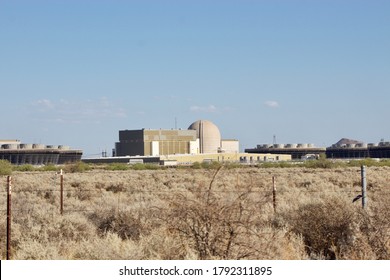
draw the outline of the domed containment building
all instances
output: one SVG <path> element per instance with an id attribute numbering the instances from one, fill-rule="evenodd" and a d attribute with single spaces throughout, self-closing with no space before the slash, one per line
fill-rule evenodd
<path id="1" fill-rule="evenodd" d="M 199 153 L 205 154 L 208 153 L 218 153 L 221 148 L 221 135 L 219 130 L 217 126 L 211 122 L 207 120 L 198 120 L 189 126 L 188 130 L 196 130 L 196 134 L 199 141 Z"/>
<path id="2" fill-rule="evenodd" d="M 115 146 L 115 156 L 157 156 L 183 154 L 213 154 L 227 152 L 239 153 L 239 145 L 237 140 L 221 140 L 221 134 L 217 126 L 209 120 L 198 120 L 190 125 L 187 130 L 178 129 L 164 130 L 161 129 L 157 130 L 148 129 L 134 130 L 125 130 L 119 131 L 119 141 Z"/>

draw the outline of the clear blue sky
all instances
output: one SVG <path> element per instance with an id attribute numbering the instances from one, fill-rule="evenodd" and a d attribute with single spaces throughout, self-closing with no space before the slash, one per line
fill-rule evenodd
<path id="1" fill-rule="evenodd" d="M 382 138 L 390 140 L 389 124 L 390 112 L 390 1 L 368 0 L 310 0 L 170 1 L 36 0 L 32 1 L 2 0 L 0 4 L 0 85 L 1 101 L 0 122 L 1 128 L 0 139 L 19 139 L 24 143 L 61 144 L 84 150 L 85 156 L 99 153 L 104 149 L 111 150 L 118 139 L 118 130 L 125 129 L 156 128 L 170 129 L 174 127 L 176 117 L 178 128 L 186 128 L 197 119 L 207 119 L 219 126 L 223 138 L 239 138 L 241 149 L 251 148 L 261 143 L 271 143 L 275 134 L 279 143 L 313 143 L 319 146 L 329 146 L 344 137 L 370 142 L 378 142 Z"/>

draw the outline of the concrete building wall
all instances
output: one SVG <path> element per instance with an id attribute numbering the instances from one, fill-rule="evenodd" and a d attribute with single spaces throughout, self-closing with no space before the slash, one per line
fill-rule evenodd
<path id="1" fill-rule="evenodd" d="M 6 140 L 0 139 L 0 148 L 3 145 L 17 145 L 21 144 L 21 141 L 19 140 Z"/>
<path id="2" fill-rule="evenodd" d="M 119 131 L 119 141 L 115 145 L 116 152 L 116 156 L 129 156 L 144 155 L 144 135 L 143 130 L 122 130 L 124 131 Z"/>
<path id="3" fill-rule="evenodd" d="M 182 130 L 144 130 L 127 130 L 118 132 L 120 141 L 116 143 L 116 156 L 134 156 L 138 155 L 143 156 L 154 156 L 170 154 L 190 154 L 190 142 L 196 141 L 196 131 Z"/>
<path id="4" fill-rule="evenodd" d="M 152 141 L 151 144 L 151 155 L 154 156 L 158 156 L 160 155 L 159 144 L 161 144 L 157 141 Z"/>
<path id="5" fill-rule="evenodd" d="M 159 152 L 159 155 L 176 154 L 190 154 L 190 142 L 196 140 L 196 131 L 180 130 L 144 130 L 144 140 L 145 144 L 144 155 L 148 156 L 151 155 L 155 155 L 151 149 L 152 145 L 157 145 L 157 144 L 152 144 L 153 142 L 158 143 L 158 147 L 154 146 L 154 149 Z"/>
<path id="6" fill-rule="evenodd" d="M 228 139 L 224 140 L 224 138 L 221 142 L 221 148 L 222 152 L 229 153 L 238 153 L 239 151 L 239 141 L 237 140 L 232 140 Z"/>
<path id="7" fill-rule="evenodd" d="M 186 155 L 169 155 L 161 157 L 161 160 L 176 160 L 178 164 L 191 164 L 195 162 L 213 161 L 222 162 L 233 162 L 252 163 L 268 161 L 291 161 L 291 155 L 260 154 L 238 153 L 214 153 L 212 154 L 208 154 Z"/>
<path id="8" fill-rule="evenodd" d="M 199 154 L 200 152 L 200 146 L 199 139 L 194 140 L 196 141 L 190 141 L 189 146 L 191 147 L 189 148 L 190 152 L 188 153 L 193 154 Z"/>

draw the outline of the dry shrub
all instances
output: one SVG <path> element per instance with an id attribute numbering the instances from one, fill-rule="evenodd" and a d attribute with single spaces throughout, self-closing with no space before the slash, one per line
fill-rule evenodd
<path id="1" fill-rule="evenodd" d="M 139 240 L 142 233 L 144 229 L 139 219 L 134 218 L 132 214 L 128 212 L 123 212 L 115 213 L 115 209 L 114 211 L 106 212 L 94 213 L 90 215 L 90 219 L 96 224 L 97 228 L 101 235 L 107 234 L 108 232 L 115 233 L 124 240 L 128 239 L 135 240 Z"/>
<path id="2" fill-rule="evenodd" d="M 52 226 L 47 228 L 46 230 L 49 241 L 74 241 L 87 240 L 94 237 L 96 233 L 96 229 L 95 228 L 86 217 L 82 216 L 77 213 L 72 213 L 56 218 L 57 221 Z"/>
<path id="3" fill-rule="evenodd" d="M 0 176 L 9 175 L 13 174 L 12 173 L 12 166 L 10 162 L 6 160 L 0 160 Z"/>
<path id="4" fill-rule="evenodd" d="M 19 247 L 23 232 L 21 230 L 21 226 L 18 224 L 14 224 L 12 225 L 11 236 L 11 259 L 16 259 L 13 257 L 15 250 L 16 252 Z M 2 260 L 6 259 L 6 249 L 7 251 L 6 244 L 7 224 L 7 220 L 3 218 L 0 222 L 0 239 L 2 242 L 2 246 L 0 246 L 0 257 Z"/>
<path id="5" fill-rule="evenodd" d="M 20 228 L 19 231 L 23 232 L 23 236 L 17 237 L 19 239 L 31 238 L 33 240 L 44 243 L 48 242 L 71 241 L 78 241 L 93 238 L 96 234 L 96 228 L 90 223 L 88 219 L 83 216 L 76 213 L 62 216 L 58 214 L 55 216 L 50 216 L 45 212 L 37 211 L 29 216 L 14 220 Z M 11 229 L 15 232 L 15 226 Z"/>
<path id="6" fill-rule="evenodd" d="M 341 256 L 349 247 L 353 245 L 356 231 L 355 229 L 356 215 L 352 207 L 348 207 L 346 202 L 337 197 L 329 197 L 328 199 L 318 202 L 311 202 L 300 206 L 296 212 L 292 213 L 289 218 L 292 232 L 302 236 L 306 246 L 308 254 L 313 258 L 317 258 L 336 259 L 336 256 Z"/>
<path id="7" fill-rule="evenodd" d="M 43 195 L 44 198 L 51 204 L 55 204 L 56 202 L 57 197 L 54 195 L 53 191 L 45 191 Z M 39 193 L 38 193 L 39 195 L 41 194 Z"/>
<path id="8" fill-rule="evenodd" d="M 20 242 L 19 247 L 14 256 L 14 259 L 25 260 L 45 260 L 62 259 L 58 251 L 58 247 L 54 244 L 48 243 L 42 243 L 36 240 L 25 239 Z"/>
<path id="9" fill-rule="evenodd" d="M 196 259 L 197 255 L 195 251 L 191 248 L 178 241 L 182 238 L 178 233 L 168 229 L 164 226 L 160 226 L 154 230 L 151 234 L 142 238 L 137 244 L 140 252 L 142 253 L 142 259 L 157 260 L 177 260 Z"/>
<path id="10" fill-rule="evenodd" d="M 130 240 L 124 240 L 115 233 L 108 232 L 108 233 L 101 237 L 97 237 L 93 239 L 81 241 L 76 244 L 74 244 L 70 251 L 69 259 L 92 260 L 109 260 L 138 259 L 136 260 L 142 259 L 142 255 L 136 243 Z"/>
<path id="11" fill-rule="evenodd" d="M 98 191 L 99 190 L 105 189 L 106 184 L 103 182 L 98 181 L 98 182 L 95 183 L 95 187 Z"/>
<path id="12" fill-rule="evenodd" d="M 390 212 L 389 195 L 390 167 L 368 169 L 368 208 L 363 211 L 360 203 L 352 204 L 352 200 L 359 192 L 360 168 L 320 169 L 291 168 L 287 169 L 273 168 L 269 169 L 255 168 L 229 169 L 189 169 L 108 171 L 102 170 L 80 173 L 65 173 L 64 216 L 59 215 L 59 177 L 53 172 L 14 172 L 12 204 L 12 259 L 307 259 L 311 258 L 364 259 L 390 259 Z M 275 215 L 272 206 L 272 176 L 277 176 L 277 214 Z M 0 214 L 0 239 L 5 242 L 6 211 L 4 206 Z M 5 257 L 5 246 L 0 246 L 1 257 Z M 0 198 L 1 205 L 6 205 L 6 196 Z"/>
<path id="13" fill-rule="evenodd" d="M 178 194 L 174 200 L 170 202 L 170 207 L 166 211 L 167 215 L 165 219 L 171 234 L 176 235 L 188 252 L 196 252 L 198 259 L 298 259 L 307 258 L 304 249 L 304 245 L 297 235 L 290 234 L 285 231 L 269 227 L 266 220 L 260 216 L 258 205 L 265 204 L 255 199 L 256 194 L 248 190 L 244 192 L 235 193 L 234 197 L 228 199 L 210 191 L 196 193 L 192 198 Z"/>
<path id="14" fill-rule="evenodd" d="M 171 234 L 178 236 L 183 248 L 187 248 L 196 253 L 198 259 L 257 259 L 261 258 L 274 259 L 280 258 L 283 253 L 283 249 L 276 240 L 286 243 L 288 238 L 284 233 L 279 234 L 274 229 L 267 227 L 267 221 L 260 216 L 260 208 L 264 201 L 259 201 L 259 194 L 248 188 L 230 192 L 213 190 L 213 182 L 220 169 L 218 169 L 207 189 L 194 190 L 187 195 L 179 193 L 170 200 L 166 209 L 159 209 Z M 302 253 L 292 253 L 286 258 L 302 258 Z M 302 251 L 303 246 L 299 245 L 300 249 L 295 248 L 290 250 Z"/>
<path id="15" fill-rule="evenodd" d="M 64 167 L 64 171 L 67 173 L 80 173 L 88 171 L 92 168 L 87 164 L 83 162 L 79 161 L 80 162 L 70 163 L 65 165 Z"/>
<path id="16" fill-rule="evenodd" d="M 360 214 L 360 218 L 362 221 L 360 227 L 360 229 L 375 256 L 376 259 L 386 260 L 390 260 L 390 206 L 388 200 L 383 199 L 379 205 L 375 205 L 371 206 L 369 212 L 361 211 Z"/>
<path id="17" fill-rule="evenodd" d="M 209 204 L 205 204 L 198 200 L 189 200 L 183 196 L 179 196 L 176 202 L 171 203 L 172 209 L 168 215 L 171 229 L 180 233 L 181 237 L 187 239 L 186 241 L 191 243 L 198 254 L 199 259 L 219 258 L 228 259 L 231 255 L 235 245 L 240 246 L 237 241 L 237 236 L 244 233 L 245 229 L 241 225 L 241 220 L 242 216 L 241 209 L 236 208 L 237 205 L 225 206 L 220 204 L 215 200 L 209 202 Z M 247 256 L 246 251 L 236 258 L 243 258 Z"/>
<path id="18" fill-rule="evenodd" d="M 89 184 L 78 182 L 71 182 L 70 185 L 73 188 L 68 190 L 67 191 L 67 196 L 68 198 L 72 197 L 72 196 L 81 201 L 90 201 L 93 195 L 93 191 L 87 187 Z"/>
<path id="19" fill-rule="evenodd" d="M 6 239 L 6 227 L 7 227 L 6 223 L 6 219 L 1 219 L 0 222 L 0 240 L 2 240 L 3 244 L 5 244 L 4 242 Z M 5 259 L 6 253 L 6 249 L 4 245 L 2 246 L 0 246 L 0 257 L 2 260 Z"/>
<path id="20" fill-rule="evenodd" d="M 116 184 L 110 184 L 107 188 L 106 186 L 106 191 L 110 191 L 114 193 L 123 192 L 126 190 L 125 185 L 124 187 L 124 183 L 120 183 Z"/>

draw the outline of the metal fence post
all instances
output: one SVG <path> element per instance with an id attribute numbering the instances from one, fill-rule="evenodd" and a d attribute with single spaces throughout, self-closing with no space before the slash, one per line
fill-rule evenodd
<path id="1" fill-rule="evenodd" d="M 367 193 L 366 195 L 367 190 L 366 173 L 366 166 L 362 165 L 361 168 L 361 175 L 362 193 L 362 205 L 363 209 L 366 208 L 367 204 Z"/>
<path id="2" fill-rule="evenodd" d="M 11 176 L 8 176 L 7 179 L 7 238 L 6 259 L 9 260 L 10 260 L 11 254 L 11 194 L 12 180 Z"/>
<path id="3" fill-rule="evenodd" d="M 273 187 L 273 204 L 274 212 L 276 213 L 277 204 L 276 199 L 276 180 L 275 176 L 272 177 Z"/>
<path id="4" fill-rule="evenodd" d="M 62 169 L 61 168 L 60 175 L 60 214 L 63 215 L 63 189 L 64 177 Z"/>

